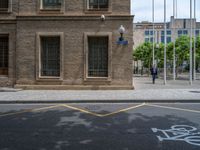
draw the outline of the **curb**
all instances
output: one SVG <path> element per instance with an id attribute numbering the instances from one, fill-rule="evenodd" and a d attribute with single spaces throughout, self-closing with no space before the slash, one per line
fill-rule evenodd
<path id="1" fill-rule="evenodd" d="M 185 100 L 187 99 L 183 100 L 184 99 L 180 100 L 170 100 L 164 99 L 166 100 L 48 100 L 50 101 L 44 100 L 28 100 L 20 101 L 22 100 L 6 101 L 0 101 L 0 104 L 55 104 L 72 103 L 80 103 L 78 104 L 84 103 L 82 104 L 87 103 L 200 103 L 200 99 L 198 100 Z"/>
<path id="2" fill-rule="evenodd" d="M 8 89 L 0 88 L 0 92 L 14 92 L 23 91 L 20 89 Z"/>

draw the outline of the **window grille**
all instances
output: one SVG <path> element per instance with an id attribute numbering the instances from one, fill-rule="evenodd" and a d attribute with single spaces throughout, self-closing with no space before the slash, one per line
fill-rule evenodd
<path id="1" fill-rule="evenodd" d="M 60 38 L 58 37 L 42 37 L 41 40 L 41 73 L 42 76 L 52 76 L 59 77 L 60 75 Z"/>
<path id="2" fill-rule="evenodd" d="M 109 0 L 88 0 L 89 2 L 88 1 L 89 9 L 90 10 L 108 10 L 109 4 Z"/>
<path id="3" fill-rule="evenodd" d="M 0 75 L 8 75 L 8 36 L 0 36 Z"/>
<path id="4" fill-rule="evenodd" d="M 43 0 L 43 8 L 46 9 L 60 9 L 62 4 L 62 0 Z"/>
<path id="5" fill-rule="evenodd" d="M 88 61 L 88 76 L 91 77 L 108 77 L 108 37 L 88 37 L 89 48 Z"/>
<path id="6" fill-rule="evenodd" d="M 0 11 L 8 11 L 9 5 L 9 0 L 0 0 Z"/>

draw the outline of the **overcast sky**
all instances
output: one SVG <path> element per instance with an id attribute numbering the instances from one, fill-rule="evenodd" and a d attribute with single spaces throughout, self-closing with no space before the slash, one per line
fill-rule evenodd
<path id="1" fill-rule="evenodd" d="M 152 21 L 152 0 L 131 0 L 131 11 L 134 16 L 135 14 L 134 22 L 148 21 Z M 190 18 L 190 0 L 177 0 L 178 6 L 177 13 L 178 18 Z M 163 16 L 164 10 L 164 0 L 155 0 L 155 22 L 163 22 L 164 18 L 164 14 Z M 167 0 L 167 21 L 169 21 L 171 15 L 172 16 L 173 14 L 173 0 Z M 200 21 L 200 0 L 196 0 L 196 15 L 197 21 Z"/>

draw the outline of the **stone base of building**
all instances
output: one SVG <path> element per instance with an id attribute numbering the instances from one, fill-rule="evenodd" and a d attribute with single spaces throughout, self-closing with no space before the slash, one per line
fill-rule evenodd
<path id="1" fill-rule="evenodd" d="M 21 85 L 17 84 L 14 86 L 16 89 L 33 90 L 132 90 L 135 88 L 132 86 L 119 86 L 115 85 L 117 86 L 111 85 L 113 86 L 107 86 L 91 85 L 93 86 L 89 85 Z"/>
<path id="2" fill-rule="evenodd" d="M 0 77 L 0 87 L 12 87 L 12 83 L 13 84 L 7 77 Z"/>

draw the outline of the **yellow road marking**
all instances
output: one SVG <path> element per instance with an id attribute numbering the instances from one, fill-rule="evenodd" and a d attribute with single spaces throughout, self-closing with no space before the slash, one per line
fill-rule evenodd
<path id="1" fill-rule="evenodd" d="M 60 107 L 63 105 L 58 104 L 60 105 L 56 105 L 45 107 L 33 109 L 32 111 L 39 111 L 49 109 Z"/>
<path id="2" fill-rule="evenodd" d="M 138 105 L 127 108 L 123 109 L 110 113 L 102 115 L 102 117 L 104 117 L 114 115 L 119 113 L 128 111 L 134 109 L 147 105 L 144 103 L 139 105 Z"/>
<path id="3" fill-rule="evenodd" d="M 138 108 L 146 105 L 145 104 L 145 103 L 142 104 L 130 107 L 116 111 L 111 113 L 103 114 L 96 113 L 89 111 L 88 110 L 76 107 L 64 104 L 62 106 L 75 110 L 79 110 L 78 111 L 93 115 L 99 117 L 105 117 L 117 114 L 123 112 L 133 109 Z"/>
<path id="4" fill-rule="evenodd" d="M 35 108 L 32 109 L 27 109 L 22 111 L 10 113 L 0 114 L 0 117 L 10 116 L 15 115 L 21 114 L 29 112 L 39 111 L 43 110 L 50 109 L 62 106 L 60 105 L 55 105 L 51 106 L 38 108 L 33 109 Z"/>
<path id="5" fill-rule="evenodd" d="M 56 105 L 45 107 L 31 109 L 27 109 L 22 111 L 10 113 L 2 114 L 0 114 L 0 118 L 1 117 L 16 115 L 21 114 L 29 112 L 40 111 L 54 108 L 61 107 L 61 106 L 66 108 L 66 107 L 70 109 L 77 110 L 81 112 L 82 112 L 93 115 L 94 116 L 101 117 L 105 117 L 117 114 L 123 112 L 133 109 L 140 107 L 145 105 L 145 103 L 142 104 L 130 107 L 123 109 L 110 113 L 106 114 L 102 114 L 91 112 L 91 111 L 76 107 L 65 104 Z"/>
<path id="6" fill-rule="evenodd" d="M 33 109 L 28 109 L 23 111 L 11 113 L 0 114 L 0 117 L 10 116 L 14 115 L 21 114 L 28 112 L 31 112 L 32 110 Z"/>
<path id="7" fill-rule="evenodd" d="M 156 105 L 152 104 L 143 103 L 135 106 L 134 106 L 123 109 L 121 109 L 117 111 L 105 114 L 101 114 L 89 111 L 89 110 L 84 109 L 72 106 L 66 104 L 62 104 L 56 105 L 45 107 L 31 109 L 27 109 L 22 111 L 10 113 L 2 114 L 0 114 L 0 117 L 16 115 L 25 113 L 30 112 L 39 111 L 55 108 L 59 107 L 63 107 L 79 111 L 85 113 L 95 116 L 100 117 L 105 117 L 117 114 L 119 113 L 128 111 L 134 109 L 144 106 L 148 106 L 162 108 L 176 110 L 195 113 L 200 113 L 200 111 L 196 110 L 180 108 L 167 106 Z"/>
<path id="8" fill-rule="evenodd" d="M 196 113 L 200 113 L 200 111 L 196 110 L 188 109 L 173 107 L 165 106 L 150 104 L 145 104 L 148 106 L 156 107 L 161 108 L 169 109 L 182 111 Z"/>
<path id="9" fill-rule="evenodd" d="M 77 110 L 81 112 L 82 112 L 96 116 L 101 117 L 102 117 L 102 115 L 97 113 L 91 112 L 87 110 L 80 108 L 72 106 L 65 104 L 61 105 L 63 106 L 74 110 Z"/>

